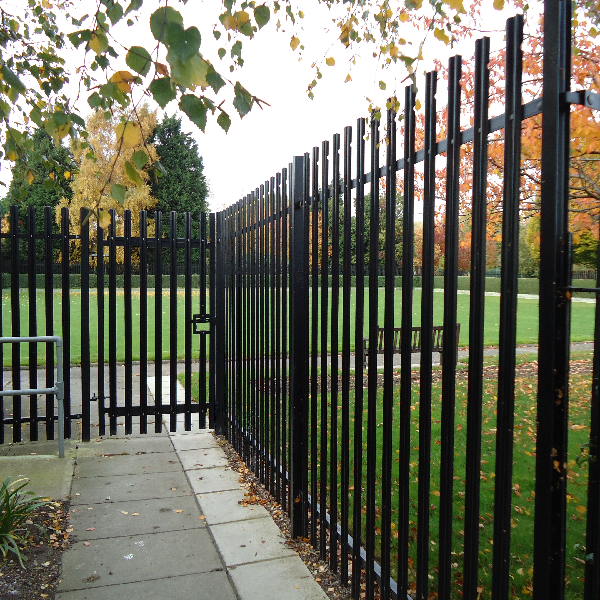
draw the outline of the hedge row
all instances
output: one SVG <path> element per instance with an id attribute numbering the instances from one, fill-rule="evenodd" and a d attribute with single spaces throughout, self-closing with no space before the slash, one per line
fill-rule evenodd
<path id="1" fill-rule="evenodd" d="M 539 280 L 535 278 L 519 278 L 518 283 L 518 293 L 537 295 L 539 288 Z M 501 279 L 497 277 L 487 277 L 485 283 L 487 292 L 501 292 Z M 573 287 L 594 288 L 596 284 L 595 280 L 585 279 L 579 279 L 572 282 Z M 81 274 L 71 274 L 69 280 L 71 289 L 81 289 Z M 458 281 L 458 290 L 470 290 L 470 277 L 459 276 Z M 2 290 L 10 290 L 11 282 L 11 276 L 5 272 L 2 276 Z M 434 281 L 434 289 L 444 289 L 444 276 L 435 276 Z M 45 289 L 45 275 L 36 275 L 36 288 Z M 53 277 L 54 289 L 62 289 L 62 276 L 55 274 Z M 27 274 L 20 274 L 20 289 L 28 288 L 28 278 Z M 155 276 L 147 275 L 147 288 L 152 290 L 155 286 Z M 116 288 L 124 288 L 124 275 L 116 275 Z M 132 275 L 132 288 L 140 288 L 140 275 Z M 97 288 L 97 277 L 94 273 L 89 275 L 90 288 Z M 177 275 L 177 288 L 185 288 L 185 279 L 184 275 Z M 414 288 L 422 288 L 422 276 L 414 276 L 413 281 Z M 198 288 L 200 283 L 200 275 L 192 275 L 192 288 Z M 170 276 L 162 275 L 163 289 L 168 289 L 170 285 Z M 594 297 L 594 293 L 575 293 L 574 296 L 585 297 Z M 400 288 L 402 284 L 402 277 L 395 277 L 395 287 Z M 379 288 L 385 286 L 385 277 L 378 277 Z M 351 281 L 351 286 L 356 287 L 356 277 L 352 276 Z M 109 278 L 105 273 L 105 289 L 109 284 Z M 328 284 L 332 286 L 332 278 L 330 274 Z M 365 277 L 365 286 L 368 286 L 368 277 Z M 317 283 L 321 284 L 320 277 Z M 342 276 L 339 283 L 343 282 Z"/>
<path id="2" fill-rule="evenodd" d="M 69 279 L 70 289 L 81 289 L 81 274 L 70 274 Z M 11 279 L 10 274 L 3 273 L 2 276 L 2 290 L 10 289 L 11 283 Z M 62 275 L 56 273 L 53 277 L 53 285 L 54 289 L 62 289 Z M 36 275 L 36 285 L 37 289 L 45 289 L 45 276 L 43 275 Z M 19 278 L 19 284 L 22 289 L 28 287 L 29 283 L 27 274 L 21 274 Z M 124 275 L 116 275 L 116 288 L 124 288 L 125 280 Z M 148 274 L 147 279 L 148 290 L 155 288 L 155 276 Z M 132 275 L 132 288 L 140 288 L 140 275 Z M 185 275 L 177 275 L 177 288 L 185 288 Z M 94 274 L 90 274 L 89 278 L 91 290 L 97 287 L 97 276 Z M 198 288 L 200 284 L 200 275 L 192 275 L 192 288 Z M 162 279 L 163 288 L 170 288 L 170 276 L 163 274 Z M 104 275 L 104 286 L 106 290 L 109 286 L 109 281 L 108 274 Z"/>
<path id="3" fill-rule="evenodd" d="M 539 293 L 539 280 L 536 278 L 518 278 L 518 293 L 536 295 Z M 501 278 L 497 277 L 486 277 L 485 282 L 485 288 L 487 292 L 495 292 L 499 293 L 501 290 Z M 596 284 L 595 280 L 585 279 L 574 279 L 572 283 L 573 287 L 579 287 L 594 288 Z M 471 278 L 466 276 L 458 276 L 458 290 L 470 290 Z M 444 276 L 434 276 L 434 289 L 444 289 Z M 422 276 L 413 276 L 413 284 L 415 288 L 422 288 Z M 586 293 L 582 292 L 573 294 L 579 297 L 594 297 L 594 293 Z M 395 277 L 395 287 L 400 288 L 402 284 L 402 277 Z M 384 287 L 385 283 L 385 277 L 379 277 L 378 280 L 379 287 Z M 351 286 L 356 287 L 356 276 L 351 277 Z M 332 277 L 329 275 L 329 286 L 332 286 Z M 368 277 L 365 277 L 365 286 L 368 286 Z M 340 275 L 340 284 L 342 284 L 342 278 Z M 322 280 L 319 277 L 319 286 Z"/>

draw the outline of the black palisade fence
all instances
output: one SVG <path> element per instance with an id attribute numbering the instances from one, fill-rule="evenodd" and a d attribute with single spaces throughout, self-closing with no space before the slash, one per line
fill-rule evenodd
<path id="1" fill-rule="evenodd" d="M 139 236 L 132 236 L 132 214 L 126 210 L 121 218 L 113 210 L 107 231 L 89 223 L 88 209 L 80 209 L 80 232 L 71 234 L 69 209 L 64 208 L 56 215 L 47 207 L 41 216 L 30 206 L 22 222 L 17 207 L 10 207 L 7 232 L 1 234 L 0 268 L 2 292 L 0 334 L 4 336 L 62 336 L 64 364 L 81 371 L 72 376 L 70 368 L 64 369 L 65 437 L 80 435 L 85 442 L 93 435 L 116 435 L 121 424 L 125 433 L 147 433 L 149 423 L 159 432 L 168 414 L 168 426 L 172 431 L 179 425 L 187 430 L 214 425 L 216 379 L 207 367 L 213 344 L 210 334 L 211 320 L 206 301 L 214 302 L 214 294 L 208 294 L 210 256 L 216 246 L 209 237 L 207 214 L 194 223 L 189 214 L 152 215 L 151 221 L 145 211 L 139 214 Z M 43 403 L 34 395 L 27 397 L 0 398 L 0 443 L 40 439 L 40 428 L 47 439 L 54 439 L 57 416 L 54 395 L 45 396 Z M 2 371 L 3 382 L 15 389 L 24 388 L 54 387 L 55 359 L 53 344 L 42 350 L 32 343 L 22 347 L 14 343 L 10 353 L 10 373 Z M 192 399 L 192 370 L 194 363 L 199 373 L 198 403 Z M 178 400 L 177 370 L 184 372 L 186 394 Z M 149 399 L 147 384 L 149 374 L 157 378 L 153 403 Z M 185 237 L 176 238 L 177 218 L 185 221 Z M 169 376 L 170 397 L 163 399 L 163 380 Z M 0 347 L 0 359 L 6 364 L 9 350 Z M 122 222 L 122 234 L 117 234 L 116 223 Z M 81 430 L 72 428 L 73 421 L 80 423 Z M 169 357 L 168 366 L 163 364 L 163 357 Z M 35 227 L 43 217 L 43 227 Z"/>
<path id="2" fill-rule="evenodd" d="M 587 487 L 567 493 L 567 479 L 580 452 L 569 443 L 569 330 L 571 287 L 568 248 L 569 105 L 580 104 L 600 109 L 598 95 L 569 92 L 569 3 L 547 1 L 543 98 L 521 104 L 523 17 L 507 21 L 504 114 L 489 119 L 489 39 L 476 42 L 472 127 L 462 127 L 461 57 L 450 59 L 444 140 L 439 138 L 436 72 L 426 75 L 422 142 L 417 146 L 416 92 L 408 86 L 402 107 L 392 98 L 385 122 L 378 113 L 316 147 L 217 217 L 217 264 L 223 284 L 221 316 L 216 325 L 224 344 L 214 367 L 223 371 L 224 408 L 221 426 L 248 465 L 289 513 L 294 536 L 307 537 L 357 598 L 428 598 L 505 599 L 516 597 L 598 599 L 600 591 L 600 485 L 598 453 L 600 359 L 595 352 L 591 400 L 586 397 L 585 428 L 590 430 L 587 464 Z M 523 414 L 516 362 L 521 123 L 540 114 L 544 125 L 541 188 L 542 254 L 540 272 L 538 402 Z M 501 206 L 502 260 L 497 369 L 489 370 L 484 360 L 488 147 L 493 133 L 502 132 L 504 148 L 503 193 Z M 470 205 L 471 258 L 468 323 L 458 323 L 459 207 L 466 199 Z M 443 301 L 434 288 L 435 219 L 441 205 L 445 216 Z M 422 201 L 421 289 L 415 293 L 415 202 Z M 395 347 L 394 328 L 407 332 L 418 326 L 420 357 L 414 369 L 414 338 L 403 334 Z M 434 365 L 434 327 L 443 326 L 441 369 Z M 469 346 L 469 367 L 457 367 L 458 344 Z M 382 359 L 376 367 L 374 351 L 376 339 L 382 339 Z M 580 503 L 574 518 L 567 516 L 567 499 Z M 468 199 L 459 184 L 462 176 L 470 180 Z M 465 167 L 460 154 L 467 146 L 471 161 Z"/>

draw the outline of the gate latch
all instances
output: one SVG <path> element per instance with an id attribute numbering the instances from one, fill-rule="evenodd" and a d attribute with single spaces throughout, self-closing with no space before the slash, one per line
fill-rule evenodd
<path id="1" fill-rule="evenodd" d="M 206 330 L 197 329 L 200 324 L 206 324 L 210 323 L 210 314 L 194 314 L 192 317 L 193 333 L 203 335 L 201 334 L 206 334 L 209 332 Z"/>

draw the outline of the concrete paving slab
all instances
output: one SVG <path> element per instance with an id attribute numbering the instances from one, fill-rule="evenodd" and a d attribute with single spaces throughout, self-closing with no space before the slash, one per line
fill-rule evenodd
<path id="1" fill-rule="evenodd" d="M 169 436 L 173 439 L 180 436 L 184 437 L 187 436 L 197 436 L 201 433 L 208 431 L 214 431 L 212 430 L 200 429 L 196 421 L 195 423 L 194 421 L 192 430 L 188 431 L 184 430 L 184 422 L 182 418 L 180 421 L 177 421 L 177 429 L 174 431 L 169 431 Z M 165 426 L 165 432 L 168 428 L 168 419 Z"/>
<path id="2" fill-rule="evenodd" d="M 80 441 L 77 446 L 78 456 L 95 456 L 103 454 L 114 454 L 125 453 L 132 455 L 139 453 L 150 453 L 173 452 L 173 446 L 167 434 L 164 433 L 159 435 L 149 437 L 145 434 L 134 437 L 134 436 L 123 438 L 104 438 L 97 441 L 93 441 L 85 443 Z"/>
<path id="3" fill-rule="evenodd" d="M 294 556 L 295 552 L 285 546 L 285 540 L 276 524 L 275 524 L 270 517 L 245 521 L 239 521 L 211 526 L 210 529 L 218 549 L 226 565 L 231 566 L 255 562 L 287 556 Z"/>
<path id="4" fill-rule="evenodd" d="M 268 511 L 263 507 L 259 505 L 255 505 L 243 506 L 241 503 L 247 498 L 244 494 L 244 490 L 239 489 L 226 491 L 209 493 L 198 496 L 198 502 L 202 512 L 205 516 L 208 524 L 212 525 L 244 520 L 269 517 Z"/>
<path id="5" fill-rule="evenodd" d="M 306 566 L 299 557 L 295 556 L 235 567 L 229 570 L 230 576 L 241 600 L 278 600 L 282 599 L 313 600 L 327 600 L 327 596 L 313 578 Z"/>
<path id="6" fill-rule="evenodd" d="M 58 591 L 84 590 L 103 586 L 206 572 L 222 568 L 222 563 L 211 542 L 210 535 L 206 529 L 192 529 L 194 530 L 147 534 L 75 543 L 72 548 L 63 555 L 62 579 Z"/>
<path id="7" fill-rule="evenodd" d="M 194 496 L 181 496 L 171 498 L 105 503 L 88 505 L 94 510 L 88 511 L 86 506 L 79 506 L 70 510 L 70 523 L 73 527 L 77 541 L 126 536 L 134 532 L 138 534 L 146 534 L 199 528 L 205 526 L 203 520 L 199 519 L 199 509 Z"/>
<path id="8" fill-rule="evenodd" d="M 95 457 L 78 457 L 75 469 L 75 476 L 84 477 L 110 476 L 117 475 L 130 475 L 148 473 L 165 473 L 182 471 L 181 464 L 175 452 L 169 453 L 154 453 L 127 455 L 118 454 L 103 455 Z"/>
<path id="9" fill-rule="evenodd" d="M 126 598 L 133 600 L 165 600 L 165 598 L 180 599 L 213 600 L 237 600 L 224 570 L 206 573 L 174 577 L 117 585 L 109 585 L 87 590 L 79 590 L 56 594 L 56 600 L 122 600 Z"/>
<path id="10" fill-rule="evenodd" d="M 71 493 L 71 483 L 73 475 L 74 463 L 74 458 L 59 458 L 53 455 L 49 456 L 45 455 L 22 455 L 20 456 L 8 456 L 0 457 L 0 482 L 10 476 L 13 481 L 24 477 L 29 479 L 29 483 L 23 491 L 31 491 L 44 498 L 52 498 L 56 500 L 65 500 L 69 498 Z"/>
<path id="11" fill-rule="evenodd" d="M 29 441 L 17 443 L 7 443 L 0 445 L 0 456 L 33 456 L 37 455 L 54 456 L 58 456 L 58 440 L 32 442 Z M 74 455 L 76 444 L 74 440 L 65 440 L 65 452 L 66 456 Z"/>
<path id="12" fill-rule="evenodd" d="M 88 504 L 89 505 L 105 501 L 109 497 L 111 502 L 139 500 L 157 498 L 170 498 L 191 494 L 188 482 L 183 472 L 173 472 L 163 474 L 159 477 L 145 474 L 125 476 L 74 478 L 72 490 L 72 505 Z"/>
<path id="13" fill-rule="evenodd" d="M 204 448 L 206 449 L 182 451 L 178 453 L 184 470 L 197 469 L 205 467 L 228 466 L 228 461 L 222 449 L 220 448 Z"/>
<path id="14" fill-rule="evenodd" d="M 183 436 L 174 434 L 172 437 L 172 444 L 177 451 L 184 451 L 211 448 L 218 448 L 219 444 L 213 436 L 212 432 L 206 433 L 206 430 L 201 430 L 193 436 Z"/>
<path id="15" fill-rule="evenodd" d="M 188 477 L 193 491 L 197 494 L 201 494 L 220 491 L 239 489 L 240 485 L 240 475 L 235 471 L 227 467 L 215 467 L 213 468 L 205 468 L 188 471 Z"/>
<path id="16" fill-rule="evenodd" d="M 132 434 L 127 434 L 125 431 L 125 417 L 117 417 L 118 436 L 122 437 L 127 435 L 132 435 L 140 432 L 140 424 L 142 421 L 141 417 L 132 417 Z M 155 433 L 155 421 L 154 417 L 145 419 L 147 424 L 147 429 L 151 432 Z M 107 432 L 109 429 L 109 421 L 108 418 L 105 422 Z"/>

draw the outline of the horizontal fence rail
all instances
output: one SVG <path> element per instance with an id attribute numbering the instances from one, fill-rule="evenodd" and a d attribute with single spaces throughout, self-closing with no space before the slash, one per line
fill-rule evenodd
<path id="1" fill-rule="evenodd" d="M 545 371 L 554 405 L 534 393 L 539 387 L 537 366 L 526 376 L 516 361 L 519 278 L 520 165 L 521 123 L 530 118 L 546 119 L 547 96 L 522 104 L 522 16 L 507 22 L 505 114 L 489 118 L 489 39 L 476 43 L 473 125 L 462 130 L 461 57 L 450 59 L 446 123 L 438 123 L 437 73 L 427 74 L 422 137 L 417 136 L 416 93 L 407 87 L 403 109 L 388 111 L 385 126 L 377 114 L 333 136 L 215 218 L 223 268 L 223 311 L 216 325 L 223 330 L 223 350 L 216 357 L 224 373 L 224 430 L 246 463 L 290 515 L 293 535 L 307 537 L 356 598 L 495 598 L 597 598 L 600 576 L 595 562 L 600 538 L 600 510 L 596 440 L 598 435 L 598 359 L 595 353 L 593 372 L 570 400 L 578 409 L 567 418 L 569 365 L 568 334 L 570 295 L 577 287 L 569 284 L 570 258 L 552 257 L 554 267 L 541 266 L 539 279 L 554 328 L 549 330 L 540 313 L 539 377 Z M 493 132 L 501 132 L 504 151 L 503 194 L 501 206 L 502 262 L 498 319 L 498 365 L 490 364 L 484 355 L 486 327 L 486 246 L 489 149 Z M 464 176 L 469 180 L 471 250 L 466 322 L 459 328 L 459 207 L 466 197 L 459 184 Z M 434 268 L 436 214 L 441 207 L 445 216 L 444 269 L 441 279 Z M 568 206 L 541 237 L 548 249 L 558 249 L 568 227 Z M 383 327 L 383 369 L 364 364 L 364 337 L 375 343 Z M 409 331 L 419 326 L 422 333 L 418 368 L 412 368 L 411 336 L 404 336 L 394 348 L 394 328 Z M 433 330 L 442 327 L 445 336 L 440 369 L 433 365 Z M 564 89 L 554 91 L 562 113 L 585 94 L 566 95 Z M 423 224 L 416 257 L 415 203 L 422 202 Z M 468 365 L 457 364 L 458 349 L 468 344 Z M 536 574 L 554 569 L 552 590 Z M 542 345 L 561 329 L 557 349 Z M 542 216 L 556 210 L 551 201 L 542 201 Z M 559 169 L 568 174 L 568 151 Z M 579 508 L 566 511 L 567 499 Z M 555 278 L 559 258 L 562 276 Z M 467 167 L 460 155 L 469 153 Z"/>
<path id="2" fill-rule="evenodd" d="M 108 230 L 101 229 L 84 209 L 72 216 L 65 207 L 56 217 L 49 207 L 40 215 L 30 206 L 23 216 L 18 207 L 10 207 L 8 231 L 0 234 L 0 271 L 4 272 L 1 285 L 0 336 L 29 337 L 61 335 L 64 342 L 64 420 L 56 415 L 52 394 L 46 394 L 44 404 L 32 392 L 26 405 L 19 395 L 0 403 L 0 443 L 54 438 L 57 418 L 67 438 L 74 436 L 73 423 L 80 423 L 82 440 L 88 441 L 92 435 L 115 435 L 122 426 L 125 433 L 146 432 L 150 426 L 161 432 L 165 416 L 169 429 L 174 430 L 181 415 L 185 430 L 214 424 L 214 377 L 209 376 L 209 339 L 214 323 L 207 308 L 209 255 L 215 246 L 209 238 L 207 214 L 193 223 L 190 214 L 155 214 L 151 226 L 145 211 L 135 217 L 136 236 L 132 234 L 134 217 L 127 209 L 120 217 L 113 210 Z M 0 360 L 3 364 L 2 387 L 8 375 L 13 389 L 21 389 L 23 377 L 28 379 L 30 390 L 40 388 L 37 368 L 46 370 L 45 388 L 53 388 L 55 353 L 49 344 L 42 356 L 33 341 L 22 349 L 15 343 L 9 355 L 0 347 Z M 177 393 L 177 372 L 182 371 L 186 392 L 180 400 Z M 152 400 L 148 394 L 148 376 L 155 376 L 157 390 Z M 196 391 L 192 392 L 192 368 L 200 379 Z M 184 223 L 184 237 L 177 236 L 178 220 Z M 169 398 L 163 398 L 163 382 L 168 380 Z M 43 275 L 39 275 L 39 257 L 43 257 Z M 57 259 L 61 272 L 55 273 Z M 76 230 L 74 223 L 84 223 Z"/>

